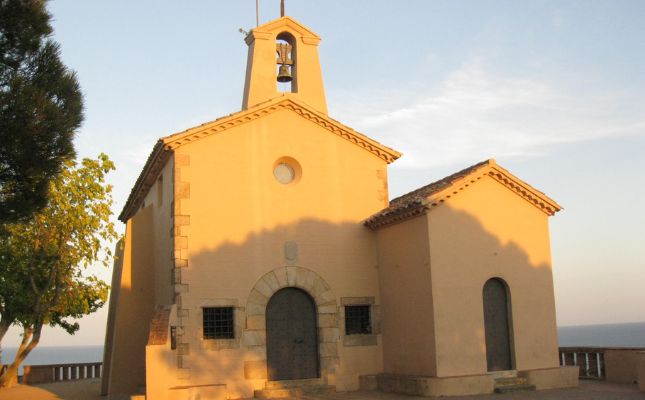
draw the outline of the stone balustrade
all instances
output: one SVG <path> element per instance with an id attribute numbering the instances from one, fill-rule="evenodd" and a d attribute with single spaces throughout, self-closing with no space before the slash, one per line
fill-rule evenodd
<path id="1" fill-rule="evenodd" d="M 598 347 L 562 347 L 559 349 L 560 359 L 560 365 L 565 366 L 580 366 L 579 378 L 584 379 L 599 379 L 614 383 L 634 383 L 638 382 L 639 373 L 645 374 L 645 371 L 640 371 L 645 365 L 640 366 L 640 360 L 645 348 Z"/>
<path id="2" fill-rule="evenodd" d="M 35 384 L 77 380 L 100 378 L 102 375 L 102 362 L 95 362 L 93 363 L 52 364 L 50 365 L 25 365 L 23 371 L 23 377 L 22 382 L 25 384 Z"/>

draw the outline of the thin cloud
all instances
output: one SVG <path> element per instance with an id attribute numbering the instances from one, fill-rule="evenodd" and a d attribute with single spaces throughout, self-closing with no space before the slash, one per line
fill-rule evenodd
<path id="1" fill-rule="evenodd" d="M 543 154 L 562 144 L 645 132 L 643 102 L 630 100 L 628 95 L 601 93 L 591 91 L 571 93 L 573 90 L 548 80 L 534 77 L 505 77 L 495 73 L 479 59 L 466 64 L 446 77 L 435 89 L 421 90 L 407 90 L 383 91 L 366 95 L 361 99 L 345 95 L 333 101 L 341 104 L 333 110 L 340 110 L 334 117 L 404 153 L 398 166 L 410 168 L 425 168 L 443 165 L 461 164 L 492 157 L 508 158 Z"/>
<path id="2" fill-rule="evenodd" d="M 119 157 L 119 161 L 123 162 L 128 168 L 137 168 L 141 169 L 144 165 L 147 159 L 150 154 L 155 142 L 154 140 L 150 140 L 152 141 L 141 142 L 134 144 L 120 152 Z"/>

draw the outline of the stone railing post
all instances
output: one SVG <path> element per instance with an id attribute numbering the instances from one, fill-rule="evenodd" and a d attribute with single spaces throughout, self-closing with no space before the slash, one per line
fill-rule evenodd
<path id="1" fill-rule="evenodd" d="M 62 381 L 92 379 L 97 379 L 101 377 L 102 367 L 102 363 L 98 362 L 96 363 L 53 364 L 49 365 L 25 365 L 23 368 L 23 383 L 28 384 L 35 384 L 48 383 Z"/>
<path id="2" fill-rule="evenodd" d="M 583 379 L 605 379 L 605 348 L 587 347 L 563 347 L 559 349 L 560 366 L 577 366 L 580 368 L 579 377 Z"/>
<path id="3" fill-rule="evenodd" d="M 638 353 L 638 362 L 637 377 L 638 385 L 640 390 L 645 392 L 645 351 L 642 351 Z"/>

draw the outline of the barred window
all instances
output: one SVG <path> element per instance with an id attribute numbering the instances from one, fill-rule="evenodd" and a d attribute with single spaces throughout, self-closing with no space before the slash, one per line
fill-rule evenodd
<path id="1" fill-rule="evenodd" d="M 233 307 L 212 307 L 208 308 L 203 308 L 203 339 L 232 339 L 235 337 L 234 330 L 234 316 Z"/>
<path id="2" fill-rule="evenodd" d="M 350 305 L 345 307 L 345 331 L 347 335 L 356 334 L 371 334 L 372 332 L 370 313 L 370 305 Z"/>
<path id="3" fill-rule="evenodd" d="M 176 347 L 177 343 L 176 326 L 171 326 L 170 328 L 171 346 L 171 350 L 175 350 L 177 346 Z"/>

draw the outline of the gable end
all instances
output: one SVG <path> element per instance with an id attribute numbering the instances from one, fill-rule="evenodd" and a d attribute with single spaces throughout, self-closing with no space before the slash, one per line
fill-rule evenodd
<path id="1" fill-rule="evenodd" d="M 447 177 L 392 200 L 389 207 L 370 217 L 364 221 L 364 225 L 370 229 L 375 230 L 424 214 L 462 192 L 463 190 L 480 181 L 482 177 L 488 176 L 504 186 L 546 214 L 552 216 L 563 208 L 544 194 L 518 178 L 497 164 L 492 158 L 483 162 L 474 165 Z"/>
<path id="2" fill-rule="evenodd" d="M 348 141 L 375 155 L 389 164 L 400 157 L 400 153 L 312 109 L 289 94 L 284 94 L 276 98 L 260 104 L 250 109 L 238 112 L 172 135 L 161 138 L 155 145 L 143 169 L 131 191 L 125 206 L 119 216 L 119 220 L 125 222 L 135 214 L 143 199 L 150 188 L 155 182 L 157 176 L 175 149 L 209 136 L 220 133 L 238 125 L 253 121 L 278 111 L 287 109 L 320 126 L 343 139 Z"/>
<path id="3" fill-rule="evenodd" d="M 205 137 L 222 132 L 228 129 L 263 117 L 280 110 L 287 109 L 341 137 L 370 152 L 388 163 L 392 162 L 400 157 L 401 153 L 389 148 L 370 138 L 308 107 L 288 94 L 284 94 L 277 98 L 258 105 L 250 109 L 229 115 L 191 129 L 161 139 L 168 150 L 172 150 Z"/>

